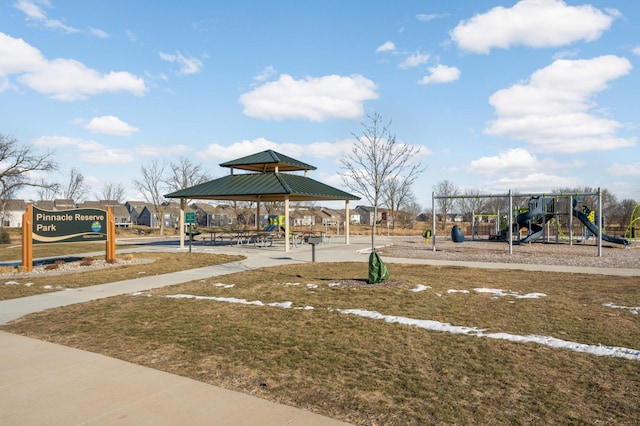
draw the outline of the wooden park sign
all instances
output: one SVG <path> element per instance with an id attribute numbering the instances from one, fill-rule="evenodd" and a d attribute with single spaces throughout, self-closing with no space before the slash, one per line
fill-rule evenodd
<path id="1" fill-rule="evenodd" d="M 106 241 L 106 261 L 115 261 L 115 224 L 114 217 L 109 207 L 105 210 L 97 209 L 79 209 L 55 211 L 48 211 L 29 205 L 23 216 L 22 226 L 23 230 L 22 237 L 22 264 L 28 272 L 32 271 L 33 265 L 33 244 Z"/>

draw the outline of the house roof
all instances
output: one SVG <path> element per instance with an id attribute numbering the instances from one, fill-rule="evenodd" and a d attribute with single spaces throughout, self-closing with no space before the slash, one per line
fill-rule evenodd
<path id="1" fill-rule="evenodd" d="M 310 178 L 293 174 L 279 173 L 246 173 L 248 174 L 230 175 L 164 195 L 168 198 L 177 198 L 258 201 L 281 201 L 286 194 L 291 201 L 330 200 L 360 200 L 358 197 Z"/>
<path id="2" fill-rule="evenodd" d="M 267 150 L 258 153 L 220 164 L 220 166 L 229 168 L 238 169 L 256 172 L 274 172 L 277 166 L 278 171 L 288 171 L 317 170 L 315 167 L 272 150 Z"/>

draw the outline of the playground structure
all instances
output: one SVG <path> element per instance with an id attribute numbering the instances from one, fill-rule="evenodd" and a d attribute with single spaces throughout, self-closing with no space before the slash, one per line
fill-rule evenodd
<path id="1" fill-rule="evenodd" d="M 535 241 L 545 236 L 546 230 L 544 226 L 553 221 L 556 226 L 556 242 L 561 233 L 558 217 L 560 213 L 558 197 L 540 196 L 534 196 L 529 199 L 528 208 L 521 212 L 516 217 L 517 231 L 524 228 L 528 231 L 527 235 L 519 240 L 520 243 L 526 243 Z M 571 200 L 571 217 L 575 217 L 581 222 L 585 229 L 585 239 L 587 239 L 592 235 L 598 235 L 605 222 L 587 206 L 583 204 L 581 210 L 575 209 L 579 203 L 583 203 L 583 199 L 579 196 L 573 196 Z M 625 239 L 614 237 L 601 233 L 601 238 L 608 242 L 627 246 L 630 243 Z M 595 224 L 600 222 L 600 228 Z M 573 229 L 572 223 L 568 226 Z"/>
<path id="2" fill-rule="evenodd" d="M 625 239 L 606 235 L 603 231 L 604 221 L 598 213 L 602 211 L 602 194 L 599 187 L 597 193 L 553 194 L 517 194 L 510 191 L 506 194 L 494 195 L 476 195 L 477 198 L 508 198 L 509 204 L 506 223 L 502 224 L 500 215 L 495 216 L 496 229 L 501 228 L 495 235 L 490 235 L 489 239 L 505 241 L 509 242 L 509 254 L 513 254 L 513 248 L 514 240 L 517 244 L 532 242 L 548 236 L 551 224 L 555 226 L 556 244 L 562 232 L 560 224 L 560 217 L 568 217 L 569 225 L 569 244 L 573 244 L 573 217 L 577 218 L 582 225 L 585 241 L 592 235 L 596 236 L 597 252 L 598 257 L 602 256 L 602 240 L 609 242 L 626 246 L 630 243 Z M 436 199 L 454 199 L 469 198 L 464 196 L 437 196 L 432 192 L 433 229 L 432 250 L 436 252 Z M 514 212 L 513 203 L 514 197 L 529 197 L 528 208 L 518 209 Z M 595 211 L 583 203 L 583 197 L 597 196 L 597 207 Z M 476 239 L 475 222 L 475 213 L 472 220 L 472 238 Z M 457 243 L 465 240 L 461 236 L 452 234 L 452 239 Z M 636 206 L 638 211 L 636 220 L 640 220 L 640 207 Z M 526 230 L 526 235 L 522 236 L 522 230 Z M 582 203 L 582 209 L 576 208 Z"/>
<path id="3" fill-rule="evenodd" d="M 640 201 L 635 206 L 632 212 L 629 224 L 625 232 L 624 237 L 630 239 L 636 239 L 636 228 L 637 224 L 640 224 Z"/>

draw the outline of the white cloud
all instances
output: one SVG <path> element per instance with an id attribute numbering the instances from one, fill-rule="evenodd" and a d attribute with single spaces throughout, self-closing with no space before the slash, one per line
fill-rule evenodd
<path id="1" fill-rule="evenodd" d="M 402 69 L 406 69 L 416 67 L 425 63 L 429 61 L 430 55 L 425 53 L 417 52 L 412 54 L 408 57 L 398 66 Z"/>
<path id="2" fill-rule="evenodd" d="M 93 164 L 115 164 L 117 165 L 130 163 L 134 161 L 135 157 L 131 150 L 123 149 L 110 148 L 94 141 L 84 141 L 77 146 L 80 153 L 80 161 Z"/>
<path id="3" fill-rule="evenodd" d="M 363 102 L 367 100 L 377 99 L 376 86 L 372 81 L 360 75 L 345 76 L 333 75 L 321 77 L 310 77 L 300 80 L 294 80 L 290 75 L 282 74 L 278 80 L 270 82 L 240 96 L 239 101 L 244 107 L 244 115 L 268 120 L 301 119 L 319 122 L 332 118 L 357 118 L 362 116 L 364 111 Z"/>
<path id="4" fill-rule="evenodd" d="M 593 41 L 599 38 L 605 30 L 609 29 L 613 21 L 620 13 L 614 10 L 609 10 L 605 13 L 589 5 L 569 6 L 562 0 L 522 0 L 510 8 L 500 6 L 461 22 L 451 32 L 451 38 L 461 49 L 477 53 L 489 53 L 492 48 L 508 48 L 515 45 L 520 45 L 540 48 L 564 46 L 580 40 Z"/>
<path id="5" fill-rule="evenodd" d="M 593 98 L 596 93 L 606 89 L 610 81 L 629 73 L 632 67 L 630 62 L 625 58 L 609 55 L 587 60 L 557 60 L 549 66 L 534 72 L 528 82 L 519 83 L 495 93 L 490 97 L 489 102 L 495 109 L 498 118 L 485 129 L 485 133 L 526 141 L 540 151 L 564 153 L 569 153 L 616 149 L 635 145 L 635 138 L 619 138 L 614 134 L 622 125 L 614 120 L 597 116 L 590 112 L 596 106 Z"/>
<path id="6" fill-rule="evenodd" d="M 452 67 L 440 64 L 433 67 L 429 67 L 428 69 L 430 73 L 429 75 L 423 77 L 419 82 L 419 84 L 430 84 L 447 83 L 455 81 L 459 79 L 461 74 L 460 70 L 456 67 Z"/>
<path id="7" fill-rule="evenodd" d="M 431 21 L 435 19 L 442 18 L 448 15 L 444 14 L 418 14 L 417 16 L 416 14 L 416 19 L 423 22 L 427 22 Z"/>
<path id="8" fill-rule="evenodd" d="M 271 141 L 264 138 L 258 138 L 251 140 L 245 140 L 234 143 L 228 146 L 224 146 L 217 144 L 209 144 L 206 149 L 197 154 L 202 160 L 217 160 L 222 162 L 233 159 L 242 157 L 270 149 L 278 152 L 285 153 L 289 156 L 296 158 L 301 156 L 305 151 L 305 146 L 294 144 L 282 144 Z"/>
<path id="9" fill-rule="evenodd" d="M 640 176 L 640 163 L 620 164 L 622 163 L 613 163 L 608 169 L 608 173 L 613 176 Z"/>
<path id="10" fill-rule="evenodd" d="M 44 6 L 50 6 L 49 1 L 39 1 L 17 0 L 14 4 L 15 8 L 23 12 L 26 16 L 28 21 L 41 25 L 46 28 L 57 30 L 60 30 L 67 33 L 77 33 L 79 30 L 65 24 L 59 20 L 48 18 L 46 12 L 42 9 L 38 3 L 42 4 Z"/>
<path id="11" fill-rule="evenodd" d="M 516 192 L 527 193 L 539 193 L 548 192 L 550 188 L 567 187 L 577 187 L 581 185 L 579 179 L 572 177 L 566 177 L 543 173 L 538 173 L 524 174 L 527 172 L 523 170 L 523 175 L 519 177 L 505 177 L 495 181 L 482 182 L 483 191 L 487 191 L 491 193 L 505 193 L 509 190 L 513 190 Z"/>
<path id="12" fill-rule="evenodd" d="M 57 136 L 44 136 L 32 140 L 33 145 L 38 146 L 53 148 L 69 146 L 75 146 L 80 144 L 84 141 L 78 138 L 74 138 Z"/>
<path id="13" fill-rule="evenodd" d="M 510 176 L 514 177 L 530 171 L 542 169 L 547 170 L 565 170 L 569 168 L 582 167 L 586 164 L 582 161 L 574 161 L 570 163 L 561 163 L 551 159 L 545 159 L 541 160 L 523 148 L 516 148 L 501 152 L 495 156 L 487 156 L 471 161 L 467 170 L 470 173 L 481 176 L 489 176 L 493 175 Z"/>
<path id="14" fill-rule="evenodd" d="M 100 29 L 90 27 L 89 30 L 89 34 L 95 37 L 100 38 L 109 38 L 109 34 L 105 31 Z"/>
<path id="15" fill-rule="evenodd" d="M 390 41 L 387 41 L 376 49 L 376 52 L 392 52 L 396 50 L 396 47 L 394 43 Z"/>
<path id="16" fill-rule="evenodd" d="M 269 65 L 267 67 L 254 77 L 254 80 L 261 82 L 269 80 L 272 76 L 276 74 L 276 70 L 273 66 Z"/>
<path id="17" fill-rule="evenodd" d="M 85 125 L 84 127 L 94 133 L 106 134 L 120 136 L 130 136 L 139 130 L 137 128 L 126 123 L 114 116 L 93 117 L 90 122 Z"/>
<path id="18" fill-rule="evenodd" d="M 309 144 L 304 147 L 304 154 L 317 159 L 332 158 L 336 160 L 346 154 L 351 152 L 353 147 L 354 141 L 353 139 L 346 139 L 333 142 L 318 142 Z"/>
<path id="19" fill-rule="evenodd" d="M 31 142 L 36 146 L 44 146 L 50 148 L 73 147 L 77 149 L 80 153 L 78 159 L 84 163 L 97 164 L 124 164 L 133 162 L 135 158 L 132 152 L 129 150 L 111 148 L 92 140 L 88 140 L 77 138 L 55 136 L 39 137 Z"/>
<path id="20" fill-rule="evenodd" d="M 640 55 L 640 46 L 637 46 L 632 49 L 632 53 L 636 55 Z"/>
<path id="21" fill-rule="evenodd" d="M 17 81 L 31 89 L 57 100 L 70 101 L 87 98 L 88 96 L 103 93 L 126 91 L 138 96 L 142 96 L 146 90 L 144 80 L 126 72 L 111 72 L 104 74 L 89 68 L 75 60 L 61 58 L 50 60 L 45 59 L 40 51 L 22 40 L 0 33 L 0 77 L 18 74 Z"/>
<path id="22" fill-rule="evenodd" d="M 192 56 L 186 57 L 179 52 L 176 52 L 176 54 L 170 54 L 159 52 L 159 55 L 162 60 L 172 63 L 176 63 L 181 67 L 177 73 L 179 75 L 187 75 L 196 74 L 200 72 L 204 66 L 203 62 L 199 59 Z"/>
<path id="23" fill-rule="evenodd" d="M 144 156 L 153 157 L 168 157 L 181 155 L 186 153 L 190 151 L 189 147 L 183 144 L 177 144 L 169 146 L 153 145 L 141 145 L 135 148 L 135 152 L 140 155 Z"/>
<path id="24" fill-rule="evenodd" d="M 496 174 L 504 175 L 505 174 L 510 174 L 517 170 L 532 170 L 540 167 L 540 163 L 537 158 L 524 149 L 520 148 L 516 148 L 500 153 L 497 156 L 483 157 L 477 160 L 473 160 L 467 169 L 471 173 L 483 176 L 488 176 Z"/>

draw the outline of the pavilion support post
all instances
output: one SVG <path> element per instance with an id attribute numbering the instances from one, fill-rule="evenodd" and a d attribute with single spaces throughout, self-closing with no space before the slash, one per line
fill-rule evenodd
<path id="1" fill-rule="evenodd" d="M 285 252 L 289 252 L 290 250 L 290 229 L 289 222 L 290 224 L 289 215 L 289 195 L 285 195 L 284 201 L 285 223 L 285 239 L 284 237 L 285 245 Z"/>
<path id="2" fill-rule="evenodd" d="M 350 244 L 350 215 L 349 200 L 345 200 L 345 222 L 344 226 L 345 238 L 345 244 L 348 245 Z"/>
<path id="3" fill-rule="evenodd" d="M 186 200 L 183 198 L 181 198 L 180 201 L 179 225 L 179 233 L 180 249 L 184 249 L 185 243 L 185 229 L 184 225 L 185 221 L 185 208 Z M 191 234 L 189 237 L 191 238 Z"/>
<path id="4" fill-rule="evenodd" d="M 259 196 L 256 202 L 257 206 L 256 211 L 256 216 L 255 221 L 256 231 L 259 231 L 260 229 L 260 216 L 261 212 L 260 205 L 260 198 Z"/>

